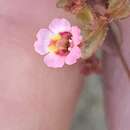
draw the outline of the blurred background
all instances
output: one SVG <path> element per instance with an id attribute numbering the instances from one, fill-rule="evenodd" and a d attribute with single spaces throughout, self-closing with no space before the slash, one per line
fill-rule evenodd
<path id="1" fill-rule="evenodd" d="M 103 88 L 102 78 L 100 76 L 94 75 L 92 75 L 88 77 L 87 76 L 84 89 L 81 95 L 81 97 L 77 106 L 77 108 L 75 113 L 73 122 L 71 130 L 107 130 L 106 127 L 105 117 L 104 108 Z"/>

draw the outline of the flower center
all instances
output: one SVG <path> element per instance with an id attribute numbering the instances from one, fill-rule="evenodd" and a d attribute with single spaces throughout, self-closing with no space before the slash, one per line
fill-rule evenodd
<path id="1" fill-rule="evenodd" d="M 67 32 L 64 32 L 57 34 L 52 37 L 51 40 L 50 45 L 49 43 L 48 49 L 50 53 L 53 53 L 63 56 L 67 55 L 69 52 L 69 47 L 71 47 L 71 41 L 72 41 L 71 37 L 72 37 L 71 33 Z"/>

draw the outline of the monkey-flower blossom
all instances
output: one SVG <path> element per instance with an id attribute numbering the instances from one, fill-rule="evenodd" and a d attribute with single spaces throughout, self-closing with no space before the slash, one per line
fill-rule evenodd
<path id="1" fill-rule="evenodd" d="M 77 62 L 77 61 L 81 56 L 81 50 L 79 46 L 82 41 L 82 37 L 80 33 L 81 33 L 80 29 L 76 26 L 71 26 L 71 25 L 68 20 L 64 19 L 65 18 L 59 19 L 61 18 L 55 18 L 50 24 L 47 30 L 47 28 L 40 29 L 38 33 L 37 34 L 37 40 L 34 45 L 35 51 L 41 55 L 44 55 L 44 62 L 48 67 L 59 68 L 63 67 L 65 65 L 63 64 L 71 65 Z"/>

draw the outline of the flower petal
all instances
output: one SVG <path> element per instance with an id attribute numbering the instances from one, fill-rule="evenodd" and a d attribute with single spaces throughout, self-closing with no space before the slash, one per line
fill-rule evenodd
<path id="1" fill-rule="evenodd" d="M 37 34 L 37 40 L 34 45 L 35 51 L 41 55 L 43 55 L 47 53 L 48 51 L 48 46 L 50 42 L 50 38 L 52 35 L 52 33 L 47 29 L 40 29 L 38 33 Z"/>
<path id="2" fill-rule="evenodd" d="M 71 29 L 72 36 L 72 40 L 74 45 L 79 45 L 80 44 L 82 40 L 81 31 L 79 27 L 75 26 L 74 25 Z"/>
<path id="3" fill-rule="evenodd" d="M 79 47 L 74 47 L 74 49 L 73 47 L 71 51 L 65 59 L 65 63 L 69 65 L 71 65 L 77 62 L 77 58 L 78 60 L 81 56 L 81 51 Z"/>
<path id="4" fill-rule="evenodd" d="M 65 57 L 54 54 L 50 53 L 44 57 L 44 63 L 49 67 L 55 68 L 59 68 L 63 67 L 65 59 Z"/>
<path id="5" fill-rule="evenodd" d="M 61 19 L 57 18 L 55 19 L 50 23 L 49 28 L 52 32 L 57 33 L 61 32 L 70 31 L 71 29 L 71 25 L 69 21 L 63 18 Z"/>

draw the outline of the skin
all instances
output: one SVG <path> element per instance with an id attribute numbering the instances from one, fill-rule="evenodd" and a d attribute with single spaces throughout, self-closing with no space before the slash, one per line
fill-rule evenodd
<path id="1" fill-rule="evenodd" d="M 55 6 L 56 0 L 38 0 L 34 1 L 30 0 L 1 0 L 0 3 L 0 61 L 1 61 L 0 68 L 0 129 L 5 130 L 65 130 L 69 129 L 70 124 L 73 114 L 75 106 L 81 90 L 83 81 L 83 76 L 79 73 L 80 66 L 80 62 L 72 66 L 66 66 L 61 69 L 52 69 L 47 67 L 43 62 L 43 57 L 34 52 L 33 45 L 36 38 L 36 34 L 38 30 L 42 27 L 46 27 L 53 18 L 58 17 L 64 17 L 68 18 L 64 12 L 59 10 Z"/>
<path id="2" fill-rule="evenodd" d="M 73 114 L 75 106 L 82 88 L 83 78 L 79 72 L 80 66 L 80 62 L 72 66 L 66 66 L 61 69 L 51 69 L 43 64 L 42 57 L 35 53 L 33 49 L 33 44 L 35 40 L 35 35 L 38 30 L 42 27 L 46 27 L 53 18 L 58 17 L 64 17 L 69 18 L 64 12 L 60 10 L 55 7 L 56 0 L 39 0 L 35 1 L 29 0 L 0 0 L 0 5 L 0 62 L 1 60 L 0 69 L 0 129 L 5 130 L 65 130 L 69 129 L 70 124 Z M 104 88 L 106 108 L 108 123 L 109 130 L 125 130 L 130 128 L 129 122 L 130 118 L 129 91 L 129 81 L 118 58 L 112 54 L 105 55 L 104 66 L 104 77 L 106 85 Z M 124 54 L 130 66 L 129 54 L 130 43 L 129 45 L 130 38 L 129 37 L 130 31 L 128 27 L 130 26 L 130 19 L 121 22 L 121 26 L 124 33 L 124 42 L 122 46 Z"/>
<path id="3" fill-rule="evenodd" d="M 105 100 L 106 108 L 108 123 L 109 130 L 126 130 L 130 129 L 130 123 L 129 125 L 130 115 L 130 101 L 129 103 L 130 95 L 130 80 L 127 75 L 119 58 L 116 54 L 115 51 L 114 49 L 109 52 L 112 52 L 104 56 L 104 78 L 106 85 L 104 89 L 105 95 Z M 130 39 L 130 35 L 129 37 L 130 31 L 130 27 L 129 29 L 130 23 L 130 18 L 123 20 L 120 22 L 120 26 L 123 33 L 123 42 L 121 46 L 122 52 L 129 67 L 130 69 L 130 43 L 129 45 Z M 114 44 L 112 40 L 108 40 L 107 43 L 110 44 Z"/>

